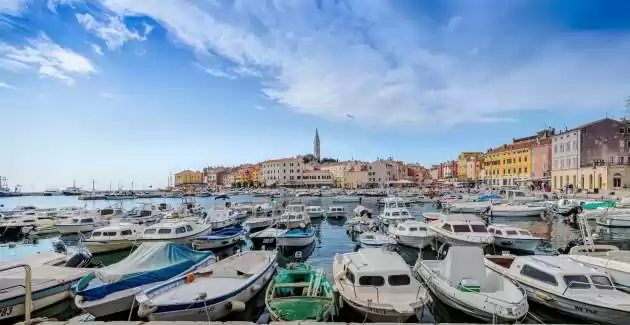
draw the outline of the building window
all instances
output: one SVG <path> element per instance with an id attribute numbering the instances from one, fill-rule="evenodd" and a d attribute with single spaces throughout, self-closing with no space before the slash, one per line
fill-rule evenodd
<path id="1" fill-rule="evenodd" d="M 522 173 L 521 168 L 518 169 L 518 170 L 519 175 L 520 174 Z"/>
<path id="2" fill-rule="evenodd" d="M 620 128 L 619 132 L 621 133 L 619 134 L 624 134 L 625 132 L 625 128 Z"/>
<path id="3" fill-rule="evenodd" d="M 524 173 L 527 173 L 528 171 L 527 167 L 524 167 Z"/>
<path id="4" fill-rule="evenodd" d="M 614 156 L 610 156 L 609 159 L 609 163 L 614 164 L 615 159 Z"/>
<path id="5" fill-rule="evenodd" d="M 553 182 L 554 188 L 558 188 L 557 179 L 557 178 L 555 175 L 553 178 Z"/>
<path id="6" fill-rule="evenodd" d="M 619 162 L 620 164 L 624 164 L 624 157 L 619 157 Z"/>
<path id="7" fill-rule="evenodd" d="M 555 146 L 554 144 L 554 153 L 557 153 L 558 152 L 557 148 L 558 149 L 556 144 Z"/>
<path id="8" fill-rule="evenodd" d="M 582 188 L 583 190 L 584 186 L 584 175 L 581 175 L 581 179 L 580 188 Z"/>
<path id="9" fill-rule="evenodd" d="M 621 186 L 621 179 L 622 175 L 618 173 L 615 173 L 613 177 L 613 187 L 616 188 L 620 188 Z"/>

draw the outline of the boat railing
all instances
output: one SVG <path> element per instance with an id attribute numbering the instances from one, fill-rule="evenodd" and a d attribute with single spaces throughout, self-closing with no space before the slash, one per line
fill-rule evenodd
<path id="1" fill-rule="evenodd" d="M 0 273 L 8 270 L 20 268 L 24 268 L 25 272 L 25 280 L 24 289 L 25 293 L 24 308 L 24 324 L 30 324 L 31 320 L 32 302 L 32 293 L 31 289 L 32 271 L 30 265 L 26 264 L 14 264 L 16 265 L 11 265 L 0 269 Z M 22 287 L 20 286 L 14 286 L 17 287 Z"/>
<path id="2" fill-rule="evenodd" d="M 356 290 L 358 286 L 359 289 L 366 288 L 371 288 L 375 290 L 376 292 L 376 294 L 377 302 L 380 303 L 380 295 L 379 288 L 374 286 L 364 286 L 352 284 L 353 291 L 354 297 L 355 299 L 359 299 L 358 298 Z M 340 282 L 341 285 L 344 286 L 350 286 L 350 284 Z"/>

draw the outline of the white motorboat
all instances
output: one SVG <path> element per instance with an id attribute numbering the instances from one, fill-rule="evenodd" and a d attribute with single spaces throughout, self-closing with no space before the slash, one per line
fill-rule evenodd
<path id="1" fill-rule="evenodd" d="M 548 209 L 544 206 L 531 205 L 521 204 L 498 204 L 496 205 L 491 205 L 489 215 L 493 217 L 532 217 L 543 218 L 545 213 Z"/>
<path id="2" fill-rule="evenodd" d="M 427 196 L 421 195 L 416 195 L 412 200 L 417 203 L 432 203 L 434 202 L 433 199 Z"/>
<path id="3" fill-rule="evenodd" d="M 473 215 L 459 214 L 454 214 L 450 215 L 440 214 L 438 220 L 427 223 L 427 228 L 433 232 L 440 241 L 453 245 L 462 245 L 485 246 L 493 243 L 494 239 L 493 235 L 488 232 L 485 224 L 480 218 Z"/>
<path id="4" fill-rule="evenodd" d="M 521 256 L 504 255 L 500 256 L 486 256 L 485 263 L 487 267 L 517 283 L 526 293 L 529 300 L 556 310 L 561 313 L 569 315 L 588 322 L 604 324 L 626 325 L 630 316 L 630 295 L 617 289 L 613 284 L 611 278 L 605 273 L 584 265 L 580 262 L 574 261 L 572 257 L 564 255 L 558 256 Z"/>
<path id="5" fill-rule="evenodd" d="M 312 225 L 308 224 L 303 227 L 295 228 L 291 229 L 278 235 L 276 239 L 276 245 L 279 247 L 303 247 L 307 246 L 311 244 L 315 241 L 315 229 Z"/>
<path id="6" fill-rule="evenodd" d="M 73 288 L 75 295 L 74 301 L 76 306 L 86 312 L 96 317 L 101 317 L 129 310 L 133 308 L 134 297 L 137 293 L 177 276 L 187 274 L 214 262 L 215 256 L 210 252 L 195 251 L 182 245 L 164 242 L 158 243 L 144 243 L 128 256 L 117 263 L 101 268 L 95 269 L 79 281 Z"/>
<path id="7" fill-rule="evenodd" d="M 58 232 L 56 226 L 59 222 L 51 217 L 44 214 L 39 213 L 34 215 L 30 215 L 7 219 L 0 224 L 0 236 L 7 238 L 12 238 L 20 235 L 21 234 L 36 234 L 40 235 Z"/>
<path id="8" fill-rule="evenodd" d="M 345 207 L 341 206 L 329 206 L 326 215 L 327 218 L 336 219 L 341 219 L 346 218 L 346 214 Z"/>
<path id="9" fill-rule="evenodd" d="M 236 217 L 238 213 L 234 210 L 230 208 L 221 208 L 217 209 L 212 209 L 206 218 L 206 222 L 210 224 L 213 230 L 223 229 L 224 228 L 231 227 L 236 224 Z"/>
<path id="10" fill-rule="evenodd" d="M 361 201 L 361 198 L 358 196 L 338 196 L 333 198 L 332 202 L 337 203 L 357 203 Z"/>
<path id="11" fill-rule="evenodd" d="M 467 202 L 459 202 L 445 203 L 444 206 L 445 209 L 452 213 L 467 213 L 478 214 L 488 209 L 492 203 L 491 201 L 469 201 Z"/>
<path id="12" fill-rule="evenodd" d="M 88 238 L 83 239 L 83 244 L 93 254 L 105 253 L 132 248 L 138 239 L 144 229 L 142 226 L 130 223 L 118 223 L 120 224 L 102 227 L 92 231 Z"/>
<path id="13" fill-rule="evenodd" d="M 386 245 L 391 245 L 396 243 L 396 241 L 386 235 L 380 233 L 374 232 L 364 232 L 359 235 L 358 241 L 359 241 L 361 247 L 365 248 L 374 247 L 380 247 Z"/>
<path id="14" fill-rule="evenodd" d="M 108 225 L 109 221 L 105 220 L 101 220 L 100 215 L 92 213 L 90 214 L 83 214 L 69 218 L 64 221 L 60 223 L 56 226 L 58 232 L 63 235 L 66 234 L 75 234 L 87 232 L 90 232 L 98 228 Z"/>
<path id="15" fill-rule="evenodd" d="M 520 190 L 507 190 L 505 194 L 505 200 L 509 202 L 520 203 L 529 203 L 533 202 L 542 201 L 543 199 L 544 198 L 536 197 L 533 193 Z"/>
<path id="16" fill-rule="evenodd" d="M 308 214 L 311 219 L 321 218 L 326 216 L 326 213 L 324 209 L 323 210 L 321 206 L 307 206 L 306 209 L 307 214 Z"/>
<path id="17" fill-rule="evenodd" d="M 398 244 L 415 248 L 422 249 L 429 246 L 434 237 L 432 233 L 428 231 L 427 224 L 416 220 L 407 220 L 395 226 L 390 226 L 388 229 L 388 234 L 393 237 Z"/>
<path id="18" fill-rule="evenodd" d="M 604 227 L 617 228 L 630 228 L 630 209 L 623 208 L 625 209 L 602 209 L 601 217 L 597 219 L 597 224 Z M 627 210 L 625 211 L 619 211 L 621 210 Z"/>
<path id="19" fill-rule="evenodd" d="M 360 217 L 364 215 L 371 215 L 372 213 L 372 211 L 362 205 L 359 205 L 353 209 L 354 216 L 356 217 Z"/>
<path id="20" fill-rule="evenodd" d="M 206 235 L 196 237 L 192 242 L 192 247 L 197 250 L 206 249 L 216 249 L 226 247 L 237 243 L 244 239 L 244 229 L 240 227 L 231 227 L 229 228 L 224 228 L 210 233 Z"/>
<path id="21" fill-rule="evenodd" d="M 277 225 L 288 229 L 299 228 L 306 225 L 310 224 L 310 219 L 309 215 L 305 212 L 305 206 L 301 204 L 289 204 L 285 209 L 284 213 L 280 215 L 276 221 Z"/>
<path id="22" fill-rule="evenodd" d="M 440 301 L 452 307 L 483 321 L 495 323 L 513 323 L 524 317 L 529 309 L 526 295 L 514 284 L 508 279 L 485 267 L 483 250 L 477 246 L 450 246 L 444 260 L 423 260 L 419 259 L 414 268 L 427 285 L 427 286 Z"/>
<path id="23" fill-rule="evenodd" d="M 383 211 L 380 216 L 380 220 L 384 228 L 392 225 L 396 225 L 407 220 L 415 219 L 409 212 L 405 205 L 404 200 L 398 197 L 387 197 L 383 199 L 384 207 Z"/>
<path id="24" fill-rule="evenodd" d="M 210 224 L 190 221 L 163 221 L 147 227 L 139 238 L 140 241 L 145 242 L 163 241 L 186 244 L 192 242 L 193 239 L 197 237 L 205 234 L 211 231 L 212 229 Z"/>
<path id="25" fill-rule="evenodd" d="M 221 319 L 234 312 L 241 312 L 245 309 L 245 305 L 271 280 L 276 267 L 277 251 L 247 251 L 232 256 L 200 269 L 193 273 L 175 278 L 162 284 L 149 288 L 137 294 L 136 299 L 139 305 L 138 315 L 142 318 L 147 317 L 151 321 L 212 321 Z"/>
<path id="26" fill-rule="evenodd" d="M 280 229 L 270 227 L 272 228 L 267 228 L 252 234 L 249 237 L 252 242 L 256 247 L 260 247 L 265 245 L 276 246 L 276 239 L 280 236 L 288 231 L 287 229 Z"/>
<path id="27" fill-rule="evenodd" d="M 498 247 L 503 248 L 531 253 L 535 251 L 538 246 L 542 243 L 542 238 L 534 236 L 527 230 L 500 224 L 493 224 L 487 227 L 489 233 L 493 234 L 494 238 L 494 245 Z"/>
<path id="28" fill-rule="evenodd" d="M 356 252 L 335 255 L 333 263 L 334 285 L 345 303 L 362 315 L 374 322 L 392 322 L 403 323 L 410 318 L 430 300 L 427 289 L 411 274 L 410 268 L 400 256 L 393 252 L 388 252 L 380 248 L 363 248 Z"/>
<path id="29" fill-rule="evenodd" d="M 252 217 L 248 219 L 243 223 L 243 227 L 247 229 L 249 233 L 253 233 L 269 227 L 274 224 L 274 219 L 271 217 Z"/>
<path id="30" fill-rule="evenodd" d="M 53 266 L 45 264 L 41 261 L 32 264 L 26 261 L 15 261 L 14 264 L 7 262 L 3 262 L 0 267 L 4 267 L 18 264 L 29 264 L 31 267 L 31 311 L 37 311 L 54 305 L 71 297 L 71 286 L 92 270 L 88 269 L 75 268 L 60 266 Z M 17 268 L 0 272 L 0 323 L 5 324 L 12 324 L 23 320 L 25 312 L 25 272 L 23 268 Z"/>

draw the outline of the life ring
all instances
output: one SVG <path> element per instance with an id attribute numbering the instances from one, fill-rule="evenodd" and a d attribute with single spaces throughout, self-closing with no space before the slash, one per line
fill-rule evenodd
<path id="1" fill-rule="evenodd" d="M 191 273 L 192 274 L 188 274 L 185 278 L 185 283 L 192 283 L 196 278 L 195 274 Z"/>

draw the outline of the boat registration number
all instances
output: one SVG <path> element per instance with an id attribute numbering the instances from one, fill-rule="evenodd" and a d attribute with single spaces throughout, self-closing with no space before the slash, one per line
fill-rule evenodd
<path id="1" fill-rule="evenodd" d="M 10 307 L 5 307 L 1 309 L 0 310 L 0 317 L 10 316 L 13 310 L 13 306 L 8 306 Z"/>
<path id="2" fill-rule="evenodd" d="M 265 239 L 263 241 L 264 244 L 268 244 L 273 243 L 273 239 L 269 238 Z"/>
<path id="3" fill-rule="evenodd" d="M 574 308 L 576 311 L 586 313 L 593 314 L 593 315 L 597 314 L 597 311 L 592 309 L 586 308 L 579 306 L 575 305 Z"/>

